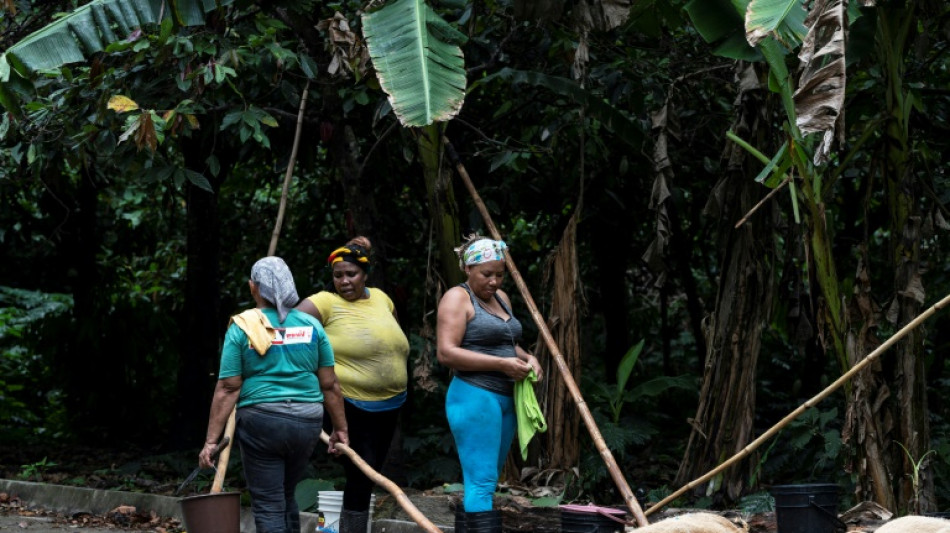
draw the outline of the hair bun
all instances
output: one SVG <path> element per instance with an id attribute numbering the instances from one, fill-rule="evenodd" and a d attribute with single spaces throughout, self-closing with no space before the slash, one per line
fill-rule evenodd
<path id="1" fill-rule="evenodd" d="M 346 244 L 349 245 L 355 245 L 360 246 L 365 249 L 367 253 L 371 251 L 372 245 L 370 241 L 367 237 L 363 236 L 356 236 L 348 241 Z"/>

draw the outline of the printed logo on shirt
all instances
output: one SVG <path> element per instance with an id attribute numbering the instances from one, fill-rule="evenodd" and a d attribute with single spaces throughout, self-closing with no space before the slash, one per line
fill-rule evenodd
<path id="1" fill-rule="evenodd" d="M 273 345 L 284 345 L 310 343 L 313 338 L 313 326 L 307 326 L 305 327 L 276 328 L 274 338 L 272 342 Z"/>

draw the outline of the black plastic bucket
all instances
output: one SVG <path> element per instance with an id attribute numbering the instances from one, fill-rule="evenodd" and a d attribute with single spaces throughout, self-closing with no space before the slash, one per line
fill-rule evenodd
<path id="1" fill-rule="evenodd" d="M 838 495 L 839 487 L 835 484 L 826 483 L 820 484 L 785 485 L 773 486 L 770 491 L 775 500 L 775 510 L 778 533 L 833 533 L 838 530 L 846 529 L 843 523 L 838 520 L 837 515 Z"/>
<path id="2" fill-rule="evenodd" d="M 624 510 L 589 505 L 585 506 L 577 505 L 560 505 L 561 533 L 625 533 L 625 518 L 626 514 Z"/>

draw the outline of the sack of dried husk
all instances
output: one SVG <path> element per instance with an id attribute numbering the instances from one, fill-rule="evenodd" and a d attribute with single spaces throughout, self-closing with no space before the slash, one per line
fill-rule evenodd
<path id="1" fill-rule="evenodd" d="M 747 528 L 744 523 L 738 524 L 722 516 L 711 513 L 688 513 L 676 516 L 633 530 L 636 533 L 739 533 L 746 532 Z"/>
<path id="2" fill-rule="evenodd" d="M 950 520 L 932 517 L 916 516 L 907 516 L 889 521 L 876 530 L 876 533 L 950 533 Z"/>

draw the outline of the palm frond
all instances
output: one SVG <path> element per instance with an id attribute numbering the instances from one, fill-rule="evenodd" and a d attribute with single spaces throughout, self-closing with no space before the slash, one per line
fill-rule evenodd
<path id="1" fill-rule="evenodd" d="M 460 111 L 465 96 L 466 78 L 463 55 L 459 45 L 466 40 L 465 36 L 438 16 L 423 0 L 398 0 L 375 12 L 366 14 L 362 18 L 363 32 L 378 79 L 401 123 L 406 126 L 422 126 L 451 119 Z"/>

